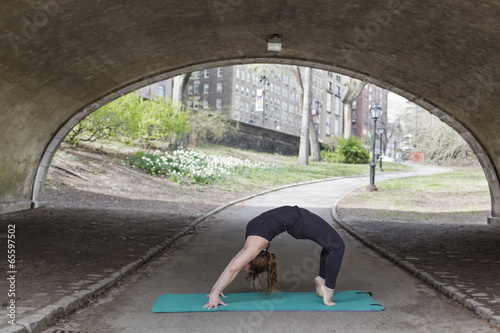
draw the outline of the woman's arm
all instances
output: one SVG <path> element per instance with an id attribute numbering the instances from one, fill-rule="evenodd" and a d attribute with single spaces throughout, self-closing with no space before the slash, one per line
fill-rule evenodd
<path id="1" fill-rule="evenodd" d="M 218 304 L 227 305 L 220 300 L 220 296 L 225 288 L 231 283 L 242 269 L 259 254 L 261 250 L 267 246 L 268 242 L 267 240 L 259 236 L 249 236 L 246 241 L 242 250 L 237 253 L 226 267 L 213 287 L 209 295 L 209 300 L 204 307 L 210 309 L 214 306 L 217 310 Z"/>

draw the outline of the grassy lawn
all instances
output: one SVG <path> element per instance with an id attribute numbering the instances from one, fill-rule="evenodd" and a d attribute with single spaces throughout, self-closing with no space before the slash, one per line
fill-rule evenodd
<path id="1" fill-rule="evenodd" d="M 207 146 L 198 148 L 194 152 L 190 151 L 176 152 L 167 154 L 158 152 L 141 152 L 130 155 L 130 163 L 146 170 L 150 173 L 167 174 L 170 179 L 187 185 L 195 182 L 204 186 L 218 187 L 237 190 L 244 188 L 253 190 L 273 188 L 277 186 L 338 177 L 369 174 L 370 169 L 369 164 L 347 164 L 323 162 L 311 162 L 307 165 L 299 165 L 297 156 L 286 156 L 254 152 L 220 146 Z M 412 169 L 407 166 L 394 163 L 387 163 L 383 166 L 387 172 L 396 172 Z M 231 172 L 226 168 L 230 165 Z"/>
<path id="2" fill-rule="evenodd" d="M 443 222 L 464 221 L 479 221 L 484 222 L 489 215 L 491 207 L 489 189 L 482 169 L 477 166 L 437 175 L 405 178 L 377 182 L 378 192 L 367 192 L 364 187 L 354 191 L 340 201 L 337 214 L 342 218 L 412 221 Z M 211 155 L 234 157 L 239 159 L 272 164 L 270 168 L 244 168 L 219 182 L 206 185 L 195 185 L 188 182 L 182 186 L 195 186 L 206 191 L 222 191 L 238 192 L 242 190 L 259 191 L 290 184 L 329 178 L 369 174 L 369 164 L 358 165 L 321 162 L 311 162 L 306 166 L 298 165 L 298 157 L 262 153 L 212 145 L 198 148 L 195 150 Z M 113 151 L 128 155 L 140 150 L 117 144 L 100 144 L 96 147 L 106 151 Z M 413 169 L 408 166 L 394 163 L 384 162 L 384 172 L 407 171 Z"/>
<path id="3" fill-rule="evenodd" d="M 463 222 L 485 222 L 490 210 L 490 198 L 488 185 L 483 172 L 478 170 L 456 171 L 437 175 L 405 178 L 383 181 L 376 184 L 379 190 L 378 192 L 368 192 L 363 188 L 356 190 L 341 200 L 338 207 L 338 213 L 341 218 L 347 218 L 409 221 L 446 222 L 458 221 Z"/>
<path id="4" fill-rule="evenodd" d="M 251 188 L 269 188 L 284 185 L 328 178 L 370 174 L 370 169 L 369 164 L 344 164 L 321 162 L 309 162 L 309 166 L 298 165 L 298 157 L 294 156 L 287 156 L 255 152 L 220 146 L 206 146 L 196 149 L 206 154 L 210 154 L 235 157 L 248 160 L 276 164 L 275 168 L 260 170 L 250 170 L 234 175 L 225 181 L 215 186 L 234 187 L 244 186 Z M 392 172 L 407 171 L 413 168 L 401 164 L 385 162 L 384 165 L 385 172 Z"/>
<path id="5" fill-rule="evenodd" d="M 321 162 L 310 162 L 309 166 L 303 166 L 296 164 L 277 164 L 276 168 L 272 169 L 258 170 L 249 170 L 246 173 L 236 174 L 230 179 L 220 185 L 238 184 L 248 186 L 263 187 L 276 186 L 329 178 L 338 177 L 369 174 L 370 169 L 368 164 L 359 165 L 347 164 L 337 164 Z M 386 170 L 391 170 L 391 172 L 404 171 L 410 169 L 409 167 L 393 163 L 387 163 Z"/>

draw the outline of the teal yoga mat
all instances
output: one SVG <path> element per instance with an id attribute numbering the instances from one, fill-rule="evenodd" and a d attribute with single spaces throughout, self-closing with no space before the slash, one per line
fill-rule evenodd
<path id="1" fill-rule="evenodd" d="M 242 293 L 232 293 L 226 294 L 227 298 L 222 298 L 222 300 L 227 306 L 220 305 L 216 311 L 213 307 L 210 311 L 202 307 L 208 302 L 207 294 L 165 294 L 158 297 L 153 305 L 151 312 L 158 313 L 196 312 L 219 311 L 381 311 L 385 308 L 380 304 L 375 302 L 369 293 L 362 291 L 350 290 L 335 292 L 333 298 L 334 306 L 327 306 L 323 304 L 322 298 L 318 297 L 316 293 L 312 292 L 285 292 L 268 294 L 256 292 Z"/>

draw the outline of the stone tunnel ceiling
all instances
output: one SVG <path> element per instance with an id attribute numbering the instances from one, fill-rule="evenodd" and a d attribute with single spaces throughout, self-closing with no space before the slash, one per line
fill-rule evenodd
<path id="1" fill-rule="evenodd" d="M 122 94 L 160 78 L 166 78 L 192 69 L 262 61 L 308 65 L 368 78 L 373 82 L 415 101 L 450 124 L 469 142 L 481 161 L 489 182 L 492 198 L 492 217 L 497 220 L 500 215 L 500 189 L 498 181 L 500 165 L 500 56 L 500 2 L 489 0 L 479 2 L 446 0 L 438 2 L 431 1 L 361 0 L 341 1 L 281 0 L 271 1 L 215 0 L 155 1 L 133 0 L 124 1 L 20 0 L 0 4 L 0 212 L 27 208 L 32 204 L 34 180 L 44 178 L 36 175 L 50 161 L 51 151 L 58 142 L 56 135 L 71 118 Z M 267 38 L 276 33 L 283 37 L 283 51 L 276 53 L 266 51 Z"/>

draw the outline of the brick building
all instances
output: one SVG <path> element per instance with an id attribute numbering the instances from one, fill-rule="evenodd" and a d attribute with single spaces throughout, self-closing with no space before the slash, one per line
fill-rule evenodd
<path id="1" fill-rule="evenodd" d="M 363 90 L 358 97 L 353 103 L 352 108 L 352 134 L 358 137 L 371 137 L 373 134 L 373 119 L 370 114 L 370 108 L 376 104 L 382 108 L 383 112 L 377 123 L 377 127 L 385 127 L 387 123 L 387 112 L 388 108 L 387 95 L 388 91 L 373 84 L 366 84 Z"/>

